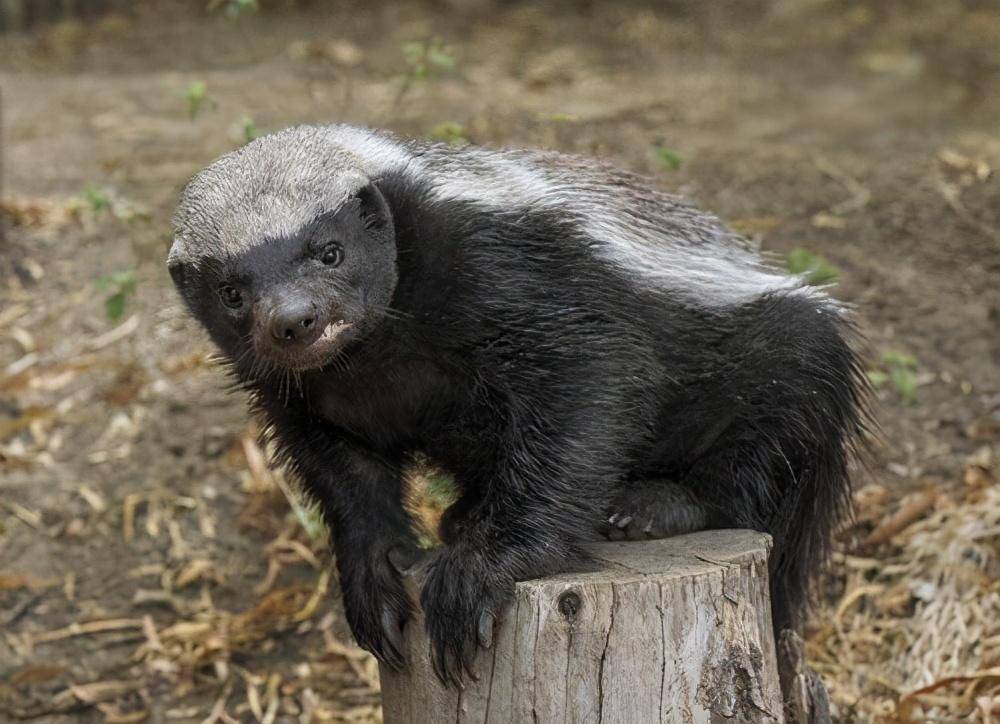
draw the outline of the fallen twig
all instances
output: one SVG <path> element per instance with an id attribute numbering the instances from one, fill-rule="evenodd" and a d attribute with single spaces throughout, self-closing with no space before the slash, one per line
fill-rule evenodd
<path id="1" fill-rule="evenodd" d="M 143 625 L 143 619 L 108 619 L 79 623 L 75 622 L 66 627 L 46 632 L 28 635 L 32 644 L 51 642 L 83 635 L 90 635 L 107 632 L 136 628 L 141 629 Z"/>
<path id="2" fill-rule="evenodd" d="M 933 507 L 938 497 L 937 491 L 929 490 L 918 496 L 903 506 L 894 514 L 882 521 L 861 543 L 862 548 L 873 546 L 886 542 L 923 516 L 927 511 Z"/>

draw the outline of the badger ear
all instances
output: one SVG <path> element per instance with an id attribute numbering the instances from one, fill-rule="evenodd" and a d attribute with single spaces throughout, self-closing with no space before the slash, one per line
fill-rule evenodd
<path id="1" fill-rule="evenodd" d="M 186 270 L 190 259 L 183 241 L 179 238 L 175 237 L 167 256 L 167 264 L 168 270 L 175 284 L 178 288 L 182 287 L 185 279 Z"/>
<path id="2" fill-rule="evenodd" d="M 392 213 L 388 202 L 375 181 L 371 181 L 356 192 L 355 196 L 359 203 L 360 215 L 366 229 L 376 232 L 392 232 Z"/>

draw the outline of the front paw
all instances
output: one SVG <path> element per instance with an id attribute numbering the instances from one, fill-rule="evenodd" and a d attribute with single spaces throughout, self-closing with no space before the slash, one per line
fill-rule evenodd
<path id="1" fill-rule="evenodd" d="M 431 648 L 430 655 L 437 677 L 446 685 L 461 686 L 463 671 L 473 677 L 472 666 L 478 647 L 489 648 L 492 644 L 494 626 L 502 606 L 513 594 L 513 580 L 498 576 L 495 563 L 491 564 L 483 555 L 457 547 L 443 550 L 430 565 L 421 594 L 421 601 Z"/>
<path id="2" fill-rule="evenodd" d="M 387 552 L 376 554 L 369 560 L 341 565 L 341 582 L 346 617 L 357 643 L 372 654 L 381 662 L 396 670 L 403 669 L 404 664 L 402 627 L 412 614 L 412 604 L 402 582 L 401 573 L 418 559 L 419 550 L 406 543 L 391 547 Z"/>

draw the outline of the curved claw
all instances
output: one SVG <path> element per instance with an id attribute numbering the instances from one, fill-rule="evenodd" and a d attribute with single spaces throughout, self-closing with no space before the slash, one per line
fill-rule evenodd
<path id="1" fill-rule="evenodd" d="M 632 524 L 627 527 L 625 531 L 628 539 L 634 541 L 642 540 L 646 538 L 644 530 L 644 522 L 641 520 L 633 520 Z"/>
<path id="2" fill-rule="evenodd" d="M 437 556 L 431 565 L 423 567 L 429 572 L 420 593 L 430 645 L 431 662 L 436 676 L 445 686 L 462 688 L 463 682 L 478 680 L 480 671 L 476 663 L 479 648 L 490 648 L 493 644 L 497 613 L 513 592 L 513 584 L 502 576 L 503 571 L 494 570 L 486 554 L 477 550 L 461 551 L 461 555 L 452 547 Z"/>
<path id="3" fill-rule="evenodd" d="M 612 526 L 607 532 L 607 538 L 611 541 L 620 541 L 626 538 L 625 532 L 618 527 Z"/>
<path id="4" fill-rule="evenodd" d="M 478 681 L 478 676 L 474 670 L 474 661 L 478 652 L 476 640 L 472 640 L 466 644 L 462 652 L 461 663 L 465 674 L 473 681 Z"/>
<path id="5" fill-rule="evenodd" d="M 448 676 L 444 664 L 444 651 L 441 645 L 434 643 L 430 654 L 430 659 L 435 675 L 444 686 L 449 686 Z"/>
<path id="6" fill-rule="evenodd" d="M 494 632 L 495 618 L 492 612 L 487 610 L 483 612 L 480 618 L 477 632 L 479 645 L 486 649 L 490 649 L 492 645 Z"/>
<path id="7" fill-rule="evenodd" d="M 403 639 L 401 625 L 391 607 L 383 604 L 380 620 L 381 626 L 385 639 L 384 656 L 388 665 L 397 670 L 402 669 L 405 664 L 403 653 Z"/>
<path id="8" fill-rule="evenodd" d="M 419 548 L 408 542 L 398 542 L 388 549 L 386 556 L 393 568 L 400 574 L 405 574 L 417 564 L 423 558 L 423 551 Z"/>
<path id="9" fill-rule="evenodd" d="M 451 645 L 446 645 L 444 649 L 442 665 L 446 674 L 448 685 L 460 690 L 462 687 L 462 667 L 461 652 L 454 650 Z"/>
<path id="10" fill-rule="evenodd" d="M 447 660 L 447 646 L 443 640 L 435 640 L 432 638 L 430 645 L 429 656 L 435 676 L 445 687 L 451 686 L 452 681 L 450 669 Z"/>
<path id="11" fill-rule="evenodd" d="M 433 670 L 437 678 L 444 686 L 464 689 L 464 676 L 467 675 L 472 681 L 478 681 L 478 676 L 473 669 L 473 665 L 476 652 L 475 644 L 458 649 L 451 645 L 442 643 L 434 643 L 430 657 Z"/>

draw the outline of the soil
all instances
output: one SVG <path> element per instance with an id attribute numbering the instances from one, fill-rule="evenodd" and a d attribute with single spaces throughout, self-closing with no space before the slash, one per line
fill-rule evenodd
<path id="1" fill-rule="evenodd" d="M 716 213 L 779 258 L 802 246 L 840 270 L 833 294 L 853 304 L 870 343 L 872 370 L 897 374 L 879 387 L 882 437 L 862 484 L 882 486 L 894 501 L 919 488 L 959 485 L 968 458 L 995 451 L 1000 420 L 1000 122 L 1000 14 L 987 2 L 824 1 L 557 3 L 443 2 L 293 3 L 232 19 L 196 3 L 151 3 L 86 24 L 67 21 L 0 38 L 6 231 L 0 298 L 0 717 L 66 721 L 199 720 L 255 717 L 371 720 L 379 715 L 371 662 L 352 648 L 332 592 L 323 596 L 330 556 L 300 526 L 268 472 L 256 466 L 245 404 L 208 359 L 210 344 L 184 313 L 165 272 L 170 215 L 181 186 L 199 167 L 245 141 L 247 118 L 260 133 L 303 122 L 345 121 L 387 127 L 407 135 L 461 136 L 475 143 L 543 147 L 599 156 L 647 174 Z M 110 320 L 106 300 L 125 284 L 124 313 Z M 184 93 L 200 80 L 207 91 L 195 113 Z M 64 627 L 111 620 L 104 632 Z M 183 624 L 218 637 L 214 649 Z M 429 48 L 426 75 L 413 58 Z M 915 363 L 894 363 L 895 351 L 913 356 Z"/>

